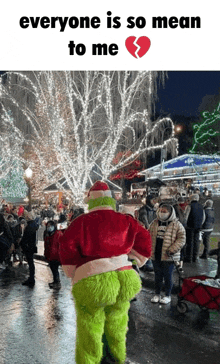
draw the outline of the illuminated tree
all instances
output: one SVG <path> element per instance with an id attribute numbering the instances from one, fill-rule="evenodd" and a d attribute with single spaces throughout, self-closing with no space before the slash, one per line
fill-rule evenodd
<path id="1" fill-rule="evenodd" d="M 17 163 L 13 163 L 13 167 L 7 175 L 6 177 L 0 180 L 0 185 L 2 189 L 2 197 L 6 199 L 7 201 L 7 198 L 25 198 L 27 194 L 28 188 L 23 177 L 24 173 L 22 166 Z"/>
<path id="2" fill-rule="evenodd" d="M 219 126 L 220 114 L 220 102 L 217 107 L 212 111 L 214 112 L 205 111 L 201 113 L 202 121 L 193 125 L 194 136 L 192 148 L 189 151 L 189 153 L 193 153 L 200 152 L 205 153 L 203 152 L 208 151 L 214 153 L 215 153 L 217 145 L 215 143 L 215 137 L 217 137 L 220 133 L 220 132 L 215 129 Z"/>
<path id="3" fill-rule="evenodd" d="M 19 76 L 19 82 L 16 87 L 29 93 L 35 101 L 34 109 L 29 107 L 27 103 L 18 102 L 16 94 L 12 92 L 12 87 L 2 87 L 2 103 L 6 99 L 9 108 L 9 100 L 14 109 L 18 108 L 23 118 L 29 125 L 30 135 L 23 134 L 23 140 L 25 145 L 32 149 L 38 160 L 40 170 L 50 182 L 58 184 L 60 177 L 64 177 L 77 203 L 82 203 L 84 192 L 88 186 L 88 182 L 92 183 L 95 171 L 99 178 L 106 179 L 117 170 L 131 164 L 141 156 L 157 149 L 165 147 L 175 155 L 177 154 L 177 141 L 174 136 L 174 127 L 171 119 L 166 118 L 153 122 L 151 118 L 151 109 L 155 94 L 155 82 L 158 76 L 158 72 L 103 72 L 86 71 L 88 72 L 33 72 L 31 77 L 24 73 L 10 73 L 11 80 L 14 74 Z M 119 151 L 124 152 L 116 165 L 113 161 Z M 161 138 L 161 131 L 168 128 L 169 132 L 163 133 Z M 126 153 L 128 149 L 130 153 Z"/>
<path id="4" fill-rule="evenodd" d="M 9 173 L 17 166 L 21 166 L 21 164 L 24 160 L 22 159 L 23 143 L 23 136 L 19 129 L 14 125 L 14 120 L 9 109 L 7 112 L 3 105 L 2 106 L 0 122 L 0 131 L 1 129 L 0 136 L 0 179 L 6 178 Z"/>
<path id="5" fill-rule="evenodd" d="M 140 170 L 143 164 L 140 159 L 137 159 L 130 164 L 117 170 L 116 172 L 111 175 L 109 179 L 113 181 L 113 180 L 126 179 L 131 180 L 136 177 L 137 177 L 138 173 Z M 129 151 L 127 152 L 119 152 L 113 160 L 112 163 L 116 165 L 118 164 L 121 159 L 126 153 L 128 157 L 133 152 Z"/>

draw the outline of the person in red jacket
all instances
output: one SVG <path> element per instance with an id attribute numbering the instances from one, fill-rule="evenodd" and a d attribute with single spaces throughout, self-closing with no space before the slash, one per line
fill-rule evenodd
<path id="1" fill-rule="evenodd" d="M 23 216 L 24 212 L 24 206 L 20 205 L 18 209 L 18 217 L 19 217 Z"/>
<path id="2" fill-rule="evenodd" d="M 59 241 L 61 237 L 63 234 L 61 230 L 57 230 L 56 222 L 52 220 L 49 220 L 46 225 L 46 229 L 44 233 L 44 255 L 47 261 L 49 261 L 49 265 L 53 275 L 53 282 L 48 284 L 50 288 L 60 288 L 60 280 L 59 273 L 58 269 L 60 264 L 59 251 Z"/>
<path id="3" fill-rule="evenodd" d="M 130 260 L 135 259 L 140 268 L 151 255 L 151 239 L 149 231 L 131 216 L 116 212 L 116 202 L 112 197 L 108 186 L 105 182 L 97 181 L 91 188 L 86 199 L 89 212 L 74 219 L 63 235 L 60 241 L 60 256 L 62 267 L 67 276 L 72 278 L 72 289 L 77 317 L 77 330 L 75 359 L 77 364 L 88 363 L 92 364 L 113 362 L 121 364 L 126 360 L 126 337 L 128 322 L 128 313 L 130 302 L 141 289 L 141 281 Z"/>

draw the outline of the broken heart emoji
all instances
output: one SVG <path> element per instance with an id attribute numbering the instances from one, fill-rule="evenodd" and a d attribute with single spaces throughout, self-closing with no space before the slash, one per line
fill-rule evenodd
<path id="1" fill-rule="evenodd" d="M 127 38 L 125 43 L 126 47 L 130 54 L 136 58 L 140 58 L 144 56 L 146 54 L 150 47 L 151 43 L 149 38 L 145 36 L 142 36 L 138 38 L 134 36 L 131 36 Z"/>

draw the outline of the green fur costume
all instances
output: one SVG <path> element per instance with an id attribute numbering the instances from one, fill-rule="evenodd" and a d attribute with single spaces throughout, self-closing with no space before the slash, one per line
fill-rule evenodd
<path id="1" fill-rule="evenodd" d="M 100 364 L 102 358 L 109 357 L 115 358 L 113 362 L 121 364 L 125 363 L 126 353 L 126 335 L 128 327 L 128 312 L 130 305 L 130 301 L 141 289 L 141 282 L 139 277 L 136 272 L 133 270 L 116 271 L 112 271 L 105 273 L 99 274 L 83 279 L 75 284 L 72 289 L 72 293 L 74 298 L 77 317 L 76 359 L 76 364 Z M 109 344 L 103 346 L 102 340 Z"/>
<path id="2" fill-rule="evenodd" d="M 136 271 L 132 269 L 131 264 L 128 259 L 137 259 L 140 267 L 151 254 L 151 241 L 149 232 L 130 216 L 115 212 L 116 201 L 111 196 L 108 185 L 98 180 L 89 191 L 87 201 L 90 212 L 75 219 L 65 232 L 60 242 L 60 257 L 63 268 L 68 277 L 73 279 L 72 293 L 74 298 L 77 321 L 76 349 L 75 358 L 77 364 L 102 364 L 113 363 L 124 364 L 126 357 L 126 335 L 128 328 L 128 313 L 130 302 L 141 289 L 141 280 Z"/>

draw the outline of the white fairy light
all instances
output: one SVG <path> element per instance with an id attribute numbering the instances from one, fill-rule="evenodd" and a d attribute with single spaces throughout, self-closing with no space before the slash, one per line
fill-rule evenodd
<path id="1" fill-rule="evenodd" d="M 154 122 L 150 121 L 151 105 L 154 95 L 154 86 L 157 73 L 144 71 L 138 72 L 94 72 L 90 71 L 84 72 L 43 72 L 33 72 L 29 77 L 26 73 L 10 72 L 9 79 L 13 80 L 14 75 L 19 76 L 20 80 L 18 86 L 7 85 L 2 88 L 1 104 L 12 105 L 13 111 L 18 109 L 22 117 L 30 126 L 31 132 L 28 137 L 20 130 L 21 136 L 30 153 L 34 166 L 30 165 L 33 170 L 38 169 L 41 176 L 46 180 L 57 184 L 59 188 L 63 189 L 63 185 L 58 182 L 63 176 L 67 183 L 77 203 L 82 203 L 83 197 L 95 165 L 99 165 L 104 180 L 115 170 L 129 164 L 144 153 L 165 147 L 165 146 L 177 154 L 178 143 L 174 136 L 174 126 L 171 119 L 167 118 Z M 34 100 L 34 107 L 26 105 L 12 93 L 16 87 L 30 93 Z M 168 126 L 170 130 L 169 136 L 164 140 L 153 143 L 157 133 Z M 113 164 L 113 158 L 121 151 L 131 150 L 130 154 L 124 154 L 117 164 Z M 139 102 L 143 89 L 148 98 L 148 102 Z M 137 138 L 137 124 L 142 132 L 141 137 Z M 4 120 L 5 125 L 9 125 L 10 121 Z M 11 121 L 13 128 L 16 122 Z M 33 180 L 38 173 L 34 172 Z"/>

